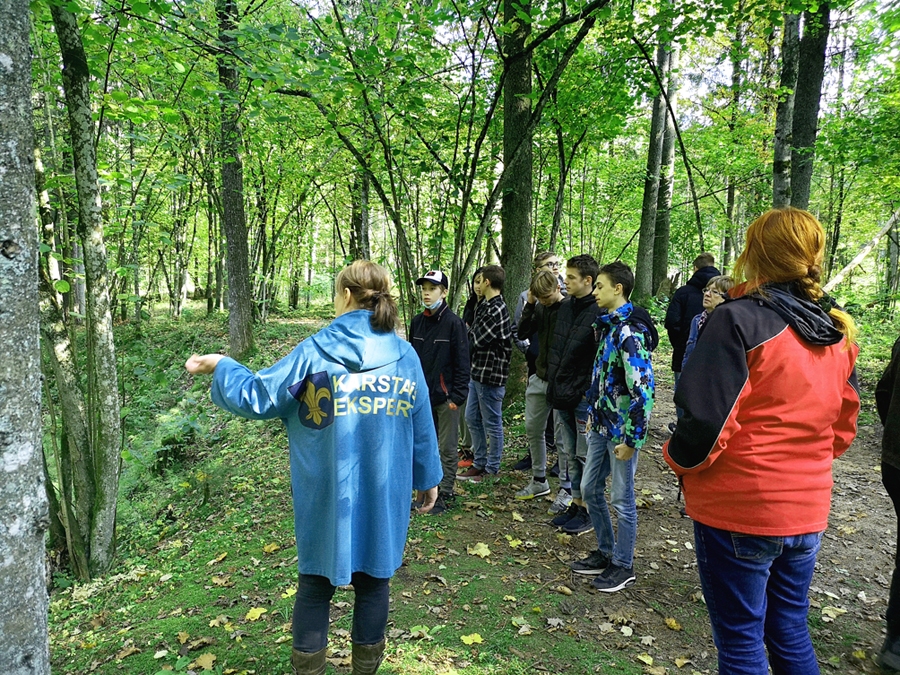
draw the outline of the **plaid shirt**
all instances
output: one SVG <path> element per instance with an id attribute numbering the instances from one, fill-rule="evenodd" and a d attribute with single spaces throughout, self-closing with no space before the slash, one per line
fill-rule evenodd
<path id="1" fill-rule="evenodd" d="M 509 376 L 509 368 L 512 351 L 512 331 L 509 313 L 502 296 L 498 296 L 478 303 L 472 325 L 469 330 L 471 373 L 472 379 L 482 384 L 490 386 L 504 386 Z"/>

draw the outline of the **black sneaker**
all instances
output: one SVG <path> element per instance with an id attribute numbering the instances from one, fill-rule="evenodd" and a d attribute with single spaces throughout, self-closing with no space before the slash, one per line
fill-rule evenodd
<path id="1" fill-rule="evenodd" d="M 425 515 L 440 515 L 451 509 L 455 504 L 455 495 L 439 493 L 435 503 L 431 510 Z"/>
<path id="2" fill-rule="evenodd" d="M 550 522 L 550 524 L 558 528 L 562 527 L 578 514 L 580 507 L 573 502 L 569 505 L 567 509 L 553 518 Z"/>
<path id="3" fill-rule="evenodd" d="M 880 652 L 876 658 L 876 662 L 883 668 L 890 669 L 895 671 L 900 670 L 900 637 L 893 637 L 887 636 L 881 648 Z"/>
<path id="4" fill-rule="evenodd" d="M 583 506 L 579 506 L 579 511 L 577 515 L 571 519 L 561 528 L 564 533 L 572 535 L 581 535 L 593 531 L 594 527 L 587 509 Z"/>
<path id="5" fill-rule="evenodd" d="M 411 504 L 410 508 L 411 512 L 416 512 L 423 505 L 423 501 L 417 497 L 411 502 Z"/>
<path id="6" fill-rule="evenodd" d="M 592 586 L 600 592 L 613 593 L 628 587 L 634 585 L 636 578 L 632 568 L 626 568 L 610 563 L 608 567 L 598 576 L 592 582 Z"/>
<path id="7" fill-rule="evenodd" d="M 529 453 L 513 465 L 512 470 L 523 471 L 528 470 L 532 468 L 532 459 Z"/>
<path id="8" fill-rule="evenodd" d="M 598 550 L 594 550 L 586 558 L 570 563 L 570 569 L 577 574 L 588 575 L 598 575 L 611 564 L 610 557 Z"/>

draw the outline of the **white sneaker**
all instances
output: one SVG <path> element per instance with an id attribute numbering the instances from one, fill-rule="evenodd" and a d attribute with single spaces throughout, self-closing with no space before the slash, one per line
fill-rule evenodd
<path id="1" fill-rule="evenodd" d="M 528 500 L 550 494 L 550 489 L 549 484 L 546 480 L 543 482 L 532 480 L 526 487 L 516 492 L 515 497 L 518 500 Z"/>
<path id="2" fill-rule="evenodd" d="M 563 489 L 560 489 L 556 497 L 548 510 L 548 514 L 553 515 L 559 514 L 565 511 L 572 502 L 572 495 Z"/>

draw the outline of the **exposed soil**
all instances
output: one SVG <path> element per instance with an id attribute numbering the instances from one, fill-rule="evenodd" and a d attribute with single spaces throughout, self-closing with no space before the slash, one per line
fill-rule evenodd
<path id="1" fill-rule="evenodd" d="M 505 469 L 525 453 L 524 437 L 512 435 L 503 465 L 507 476 L 492 487 L 490 497 L 460 487 L 464 508 L 454 527 L 447 528 L 445 546 L 465 549 L 467 543 L 482 541 L 502 545 L 507 534 L 534 541 L 529 564 L 517 574 L 542 580 L 551 591 L 563 585 L 574 592 L 559 606 L 563 613 L 580 620 L 567 622 L 568 632 L 596 642 L 601 650 L 633 652 L 633 658 L 650 655 L 654 664 L 643 667 L 646 673 L 716 673 L 716 655 L 696 569 L 691 520 L 680 515 L 676 479 L 662 458 L 661 446 L 669 434 L 665 426 L 675 419 L 670 388 L 659 382 L 650 440 L 642 452 L 636 478 L 639 524 L 635 564 L 637 585 L 616 594 L 602 594 L 591 589 L 590 578 L 569 574 L 566 562 L 581 557 L 597 545 L 593 533 L 566 539 L 547 525 L 547 501 L 516 502 L 512 494 L 528 480 L 528 475 Z M 810 627 L 822 671 L 851 674 L 881 672 L 873 659 L 883 639 L 884 613 L 893 564 L 896 524 L 893 508 L 882 485 L 879 468 L 881 427 L 863 427 L 850 450 L 834 464 L 834 490 L 831 516 L 810 592 Z M 522 514 L 524 522 L 511 523 L 504 511 Z M 561 672 L 575 664 L 558 663 Z M 555 664 L 544 662 L 552 672 Z"/>

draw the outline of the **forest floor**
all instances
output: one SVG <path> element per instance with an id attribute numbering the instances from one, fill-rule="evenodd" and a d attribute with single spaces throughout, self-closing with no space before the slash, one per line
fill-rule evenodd
<path id="1" fill-rule="evenodd" d="M 464 675 L 547 673 L 691 674 L 716 672 L 716 656 L 696 569 L 691 520 L 680 516 L 676 480 L 660 455 L 674 412 L 666 354 L 656 355 L 658 388 L 650 440 L 641 454 L 636 479 L 639 523 L 634 586 L 614 594 L 595 593 L 588 579 L 569 573 L 568 563 L 596 547 L 593 533 L 569 538 L 548 526 L 547 501 L 519 502 L 512 497 L 529 476 L 506 469 L 526 452 L 521 404 L 507 408 L 507 447 L 503 470 L 497 483 L 458 485 L 458 507 L 442 516 L 413 515 L 404 565 L 394 578 L 385 673 L 457 673 Z M 110 576 L 82 584 L 56 573 L 50 616 L 51 655 L 54 673 L 119 673 L 212 672 L 220 675 L 285 674 L 289 672 L 290 624 L 296 566 L 285 436 L 279 424 L 236 420 L 213 408 L 208 399 L 208 379 L 187 377 L 178 370 L 190 351 L 210 348 L 196 339 L 196 330 L 162 326 L 147 335 L 143 359 L 171 362 L 162 388 L 159 381 L 131 392 L 133 408 L 149 409 L 153 389 L 172 395 L 175 406 L 159 405 L 152 426 L 195 407 L 203 411 L 183 448 L 185 460 L 158 476 L 127 479 L 120 502 L 120 564 Z M 823 673 L 879 673 L 873 658 L 883 639 L 883 616 L 893 564 L 896 521 L 879 476 L 881 425 L 863 426 L 852 448 L 835 463 L 832 513 L 810 592 L 809 624 Z M 352 591 L 338 590 L 332 605 L 331 660 L 333 673 L 347 673 Z M 298 326 L 268 327 L 255 368 L 296 344 Z M 214 346 L 227 329 L 222 322 L 205 325 L 202 341 Z M 180 362 L 157 353 L 162 342 L 172 343 Z"/>

